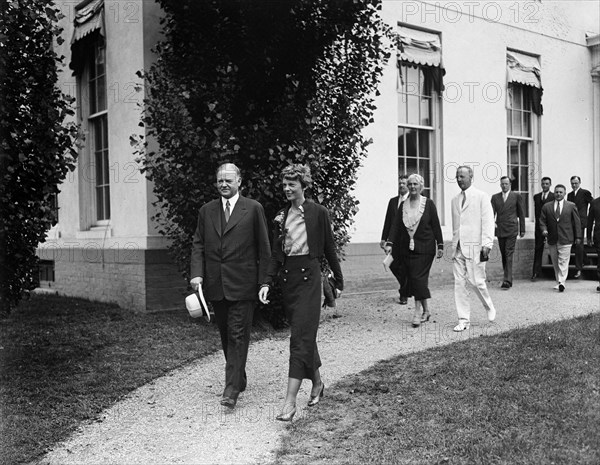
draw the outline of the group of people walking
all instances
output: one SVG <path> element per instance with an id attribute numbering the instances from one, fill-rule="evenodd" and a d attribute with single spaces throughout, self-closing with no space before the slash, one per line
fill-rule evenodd
<path id="1" fill-rule="evenodd" d="M 525 235 L 525 210 L 522 195 L 511 190 L 511 179 L 504 175 L 500 180 L 500 192 L 490 196 L 472 186 L 473 172 L 467 165 L 457 168 L 456 180 L 461 192 L 451 200 L 452 221 L 453 271 L 455 283 L 455 300 L 459 321 L 453 330 L 462 332 L 470 326 L 469 286 L 473 288 L 483 305 L 491 322 L 495 319 L 496 311 L 487 289 L 485 267 L 496 235 L 502 260 L 503 274 L 501 289 L 507 290 L 513 287 L 513 259 L 517 238 Z M 430 313 L 427 302 L 431 295 L 428 288 L 428 277 L 434 257 L 443 255 L 443 239 L 437 212 L 432 201 L 419 195 L 423 187 L 423 177 L 414 174 L 399 176 L 399 195 L 389 201 L 380 243 L 385 252 L 393 258 L 389 267 L 399 283 L 400 304 L 406 304 L 408 297 L 415 297 L 415 308 L 412 324 L 416 327 L 429 320 Z M 587 243 L 595 247 L 598 254 L 597 276 L 600 283 L 600 198 L 593 200 L 590 192 L 580 187 L 581 180 L 577 175 L 570 178 L 572 190 L 565 201 L 566 189 L 562 184 L 555 186 L 554 193 L 549 191 L 553 181 L 547 177 L 541 179 L 542 191 L 534 196 L 535 218 L 535 248 L 532 281 L 536 280 L 541 272 L 543 250 L 547 242 L 551 262 L 555 270 L 556 282 L 555 289 L 564 293 L 572 246 L 576 257 L 576 279 L 581 276 L 585 260 L 583 233 L 587 230 Z"/>
<path id="2" fill-rule="evenodd" d="M 321 361 L 316 341 L 321 309 L 322 281 L 321 262 L 325 259 L 331 271 L 336 297 L 340 296 L 345 284 L 336 251 L 328 210 L 309 199 L 306 192 L 312 185 L 311 171 L 306 165 L 294 164 L 283 169 L 281 175 L 282 187 L 287 203 L 273 219 L 274 231 L 270 242 L 266 217 L 261 204 L 239 194 L 242 177 L 237 165 L 226 163 L 217 168 L 216 183 L 220 197 L 200 207 L 192 245 L 190 284 L 195 291 L 201 286 L 205 296 L 212 304 L 226 361 L 225 386 L 220 403 L 230 409 L 235 408 L 239 396 L 247 387 L 246 363 L 256 299 L 267 305 L 274 285 L 278 283 L 281 289 L 283 307 L 290 325 L 290 351 L 287 390 L 278 420 L 291 422 L 296 412 L 297 396 L 303 380 L 308 379 L 313 383 L 308 406 L 316 406 L 324 395 L 325 385 L 320 373 Z M 504 176 L 500 181 L 501 192 L 491 197 L 473 186 L 473 170 L 468 166 L 459 166 L 456 172 L 456 182 L 461 191 L 451 201 L 454 290 L 458 319 L 455 331 L 464 331 L 470 327 L 470 288 L 474 289 L 492 322 L 495 318 L 496 311 L 486 285 L 486 264 L 497 235 L 504 271 L 502 290 L 512 288 L 512 262 L 517 236 L 525 235 L 525 214 L 522 195 L 511 191 L 510 179 Z M 406 304 L 409 297 L 413 297 L 415 306 L 412 325 L 417 327 L 430 319 L 428 276 L 434 259 L 443 257 L 444 245 L 439 218 L 434 202 L 422 194 L 425 180 L 418 173 L 399 177 L 399 195 L 389 201 L 380 245 L 392 260 L 390 266 L 400 285 L 400 304 Z M 571 245 L 576 246 L 578 278 L 584 263 L 582 235 L 587 228 L 588 243 L 595 246 L 600 255 L 600 198 L 592 201 L 590 192 L 580 188 L 580 179 L 575 176 L 570 179 L 573 190 L 565 200 L 566 188 L 560 184 L 550 193 L 551 180 L 545 176 L 541 182 L 542 192 L 534 196 L 535 214 L 535 252 L 532 281 L 540 274 L 544 240 L 547 244 L 556 273 L 556 290 L 564 291 Z M 600 281 L 600 260 L 597 274 Z"/>
<path id="3" fill-rule="evenodd" d="M 296 413 L 296 399 L 303 379 L 311 379 L 312 389 L 308 406 L 316 406 L 323 397 L 325 386 L 320 374 L 321 362 L 316 341 L 321 309 L 321 259 L 325 257 L 333 275 L 338 298 L 345 284 L 336 251 L 328 212 L 326 208 L 307 199 L 306 192 L 312 185 L 311 170 L 305 165 L 290 165 L 281 172 L 283 191 L 288 203 L 274 218 L 275 228 L 272 249 L 269 240 L 267 222 L 262 205 L 239 194 L 242 179 L 240 171 L 236 165 L 227 162 L 217 169 L 216 180 L 220 198 L 207 203 L 200 209 L 192 246 L 191 265 L 191 285 L 196 291 L 200 285 L 207 299 L 212 303 L 226 361 L 225 386 L 220 404 L 231 409 L 235 408 L 239 396 L 247 387 L 246 365 L 253 314 L 257 299 L 267 305 L 272 287 L 278 281 L 282 290 L 283 304 L 291 329 L 289 366 L 287 392 L 283 406 L 276 418 L 281 421 L 291 421 Z"/>

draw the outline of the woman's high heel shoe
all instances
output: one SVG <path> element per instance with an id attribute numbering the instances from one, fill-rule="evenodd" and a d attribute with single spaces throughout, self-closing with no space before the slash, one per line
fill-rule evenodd
<path id="1" fill-rule="evenodd" d="M 319 403 L 321 399 L 324 395 L 324 390 L 325 386 L 322 382 L 320 393 L 316 396 L 312 396 L 311 394 L 310 401 L 309 399 L 307 406 L 311 407 Z"/>
<path id="2" fill-rule="evenodd" d="M 413 315 L 412 326 L 414 328 L 419 327 L 422 321 L 420 310 L 419 312 L 417 309 Z"/>
<path id="3" fill-rule="evenodd" d="M 421 317 L 421 323 L 428 322 L 430 318 L 431 315 L 429 311 L 426 311 L 425 313 L 424 311 Z"/>
<path id="4" fill-rule="evenodd" d="M 280 414 L 276 416 L 276 420 L 282 421 L 285 422 L 291 422 L 293 418 L 296 413 L 296 408 L 295 404 L 285 404 L 283 410 Z M 293 405 L 292 409 L 286 413 L 284 413 L 286 405 Z"/>

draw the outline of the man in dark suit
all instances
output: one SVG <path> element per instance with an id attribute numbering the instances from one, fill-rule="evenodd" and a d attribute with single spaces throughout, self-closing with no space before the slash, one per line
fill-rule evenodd
<path id="1" fill-rule="evenodd" d="M 216 174 L 217 186 L 221 197 L 204 204 L 199 211 L 197 226 L 194 236 L 191 260 L 191 285 L 195 290 L 202 286 L 205 297 L 212 302 L 226 360 L 226 380 L 221 405 L 231 408 L 235 407 L 239 393 L 245 391 L 247 379 L 245 371 L 253 314 L 257 299 L 259 284 L 264 282 L 270 257 L 270 248 L 267 225 L 263 207 L 257 202 L 240 195 L 241 174 L 236 165 L 228 163 L 220 166 Z"/>
<path id="2" fill-rule="evenodd" d="M 534 202 L 535 224 L 535 239 L 534 260 L 531 280 L 534 282 L 541 273 L 543 249 L 544 250 L 545 239 L 542 233 L 539 222 L 543 205 L 554 200 L 554 194 L 550 190 L 552 182 L 550 177 L 543 177 L 541 180 L 541 184 L 542 192 L 535 194 L 533 198 Z"/>
<path id="3" fill-rule="evenodd" d="M 567 278 L 571 250 L 571 246 L 581 242 L 582 234 L 581 223 L 576 205 L 574 203 L 564 200 L 566 189 L 565 185 L 557 184 L 554 191 L 555 201 L 546 203 L 543 207 L 540 218 L 540 225 L 543 236 L 547 238 L 551 260 L 554 268 L 557 284 L 554 288 L 561 292 L 565 291 L 565 282 Z"/>
<path id="4" fill-rule="evenodd" d="M 597 287 L 597 291 L 600 292 L 600 196 L 591 202 L 587 222 L 587 240 L 589 245 L 595 248 L 597 255 L 597 276 L 599 283 Z"/>
<path id="5" fill-rule="evenodd" d="M 567 200 L 574 203 L 577 208 L 581 223 L 582 230 L 585 231 L 587 226 L 588 208 L 593 199 L 591 192 L 580 187 L 581 181 L 580 176 L 571 176 L 570 181 L 573 190 L 567 195 Z M 585 258 L 584 253 L 584 248 L 583 241 L 575 246 L 576 270 L 575 278 L 580 278 L 583 268 Z"/>
<path id="6" fill-rule="evenodd" d="M 404 174 L 399 176 L 399 180 L 398 189 L 399 195 L 390 199 L 388 205 L 380 242 L 380 247 L 385 251 L 386 244 L 397 212 L 400 205 L 408 196 L 407 180 L 408 176 Z M 396 278 L 400 286 L 399 291 L 400 296 L 399 303 L 406 306 L 408 299 L 408 282 L 406 273 L 404 269 L 398 261 L 394 261 L 390 266 L 390 270 Z"/>
<path id="7" fill-rule="evenodd" d="M 525 219 L 523 201 L 521 195 L 511 191 L 511 182 L 507 175 L 500 178 L 501 192 L 493 195 L 491 199 L 492 206 L 495 218 L 495 234 L 498 239 L 499 248 L 501 253 L 504 276 L 503 282 L 501 288 L 507 290 L 512 286 L 513 277 L 512 275 L 513 257 L 517 239 L 517 235 L 522 238 L 525 234 Z"/>

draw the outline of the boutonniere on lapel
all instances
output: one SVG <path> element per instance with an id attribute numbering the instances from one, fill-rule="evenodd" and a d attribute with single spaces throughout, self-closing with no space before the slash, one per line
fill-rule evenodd
<path id="1" fill-rule="evenodd" d="M 273 222 L 276 228 L 278 239 L 282 239 L 285 235 L 286 231 L 284 228 L 285 210 L 283 209 L 278 212 L 276 216 L 274 217 Z"/>

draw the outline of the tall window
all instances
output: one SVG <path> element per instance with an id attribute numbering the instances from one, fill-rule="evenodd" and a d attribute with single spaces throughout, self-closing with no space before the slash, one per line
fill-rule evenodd
<path id="1" fill-rule="evenodd" d="M 511 190 L 521 194 L 524 201 L 525 215 L 529 216 L 535 179 L 530 174 L 534 166 L 539 166 L 538 131 L 539 117 L 542 113 L 541 97 L 542 93 L 539 61 L 538 57 L 514 51 L 507 51 L 507 73 L 508 77 L 506 106 L 507 110 L 507 174 L 511 179 Z"/>
<path id="2" fill-rule="evenodd" d="M 71 61 L 69 65 L 77 79 L 78 116 L 85 135 L 85 147 L 81 152 L 78 160 L 80 229 L 87 230 L 95 226 L 106 226 L 111 217 L 110 191 L 109 150 L 107 93 L 106 45 L 106 33 L 104 17 L 104 0 L 83 0 L 75 7 L 74 30 L 71 42 Z"/>
<path id="3" fill-rule="evenodd" d="M 510 83 L 508 87 L 508 95 L 507 124 L 508 132 L 507 155 L 508 175 L 511 179 L 511 190 L 521 194 L 525 207 L 525 215 L 529 217 L 529 204 L 530 190 L 528 173 L 532 162 L 533 146 L 532 115 L 530 89 L 526 86 Z"/>
<path id="4" fill-rule="evenodd" d="M 109 171 L 108 129 L 107 110 L 106 79 L 105 48 L 103 42 L 95 42 L 93 53 L 90 57 L 89 72 L 89 108 L 88 125 L 90 132 L 92 146 L 91 151 L 93 155 L 93 168 L 92 170 L 95 187 L 96 220 L 100 221 L 110 219 L 110 194 Z"/>
<path id="5" fill-rule="evenodd" d="M 398 95 L 398 125 L 397 129 L 398 145 L 398 174 L 408 174 L 417 173 L 424 177 L 425 183 L 423 194 L 435 200 L 440 201 L 433 189 L 436 184 L 436 166 L 441 163 L 440 136 L 440 98 L 443 87 L 442 79 L 445 72 L 441 62 L 441 41 L 438 33 L 417 29 L 407 25 L 398 25 L 399 42 L 397 91 Z"/>
<path id="6" fill-rule="evenodd" d="M 402 64 L 400 70 L 402 79 L 398 91 L 398 167 L 399 173 L 418 173 L 425 178 L 425 188 L 422 195 L 430 196 L 432 183 L 431 172 L 432 147 L 434 128 L 432 124 L 432 113 L 433 91 L 431 83 L 421 67 Z"/>

